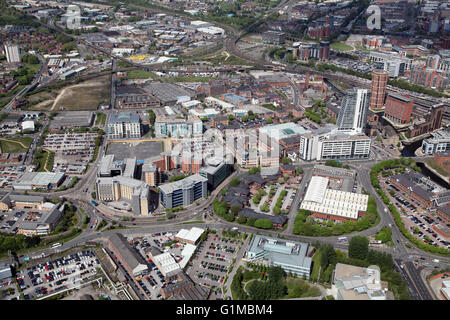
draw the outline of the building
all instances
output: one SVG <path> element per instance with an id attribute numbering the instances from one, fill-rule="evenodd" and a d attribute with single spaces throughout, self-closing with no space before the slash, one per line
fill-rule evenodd
<path id="1" fill-rule="evenodd" d="M 386 88 L 389 75 L 387 71 L 377 69 L 373 70 L 372 74 L 371 91 L 369 108 L 373 110 L 379 109 L 383 109 L 386 92 Z"/>
<path id="2" fill-rule="evenodd" d="M 421 148 L 422 152 L 427 155 L 432 155 L 439 152 L 445 152 L 450 150 L 450 127 L 433 132 L 431 133 L 431 137 L 423 140 Z"/>
<path id="3" fill-rule="evenodd" d="M 308 279 L 311 271 L 312 258 L 307 256 L 308 250 L 308 244 L 304 243 L 284 240 L 259 235 L 255 235 L 252 239 L 246 252 L 245 256 L 247 260 L 252 261 L 264 260 L 269 262 L 269 266 L 279 266 L 287 273 L 291 273 L 301 277 Z"/>
<path id="4" fill-rule="evenodd" d="M 448 205 L 444 205 L 446 206 L 438 207 L 436 211 L 437 216 L 439 216 L 442 220 L 446 221 L 450 220 L 450 206 Z"/>
<path id="5" fill-rule="evenodd" d="M 61 131 L 65 130 L 69 128 L 88 128 L 92 127 L 94 120 L 94 113 L 91 111 L 73 111 L 69 112 L 61 112 L 57 114 L 49 124 L 49 131 Z"/>
<path id="6" fill-rule="evenodd" d="M 156 137 L 189 137 L 201 134 L 203 133 L 203 123 L 199 117 L 193 116 L 188 117 L 188 119 L 180 118 L 172 116 L 157 116 L 155 123 L 155 133 Z"/>
<path id="7" fill-rule="evenodd" d="M 412 66 L 409 81 L 414 84 L 418 84 L 427 87 L 435 89 L 441 88 L 445 88 L 447 85 L 447 77 L 442 72 L 435 69 L 429 68 L 425 65 L 418 64 Z"/>
<path id="8" fill-rule="evenodd" d="M 329 178 L 320 176 L 313 176 L 310 181 L 305 196 L 299 208 L 310 211 L 313 217 L 321 219 L 337 221 L 355 221 L 365 214 L 367 208 L 369 196 L 368 195 L 330 189 L 328 188 Z"/>
<path id="9" fill-rule="evenodd" d="M 405 124 L 411 122 L 411 116 L 413 109 L 413 100 L 407 95 L 403 96 L 394 94 L 389 94 L 386 99 L 386 102 L 384 112 L 384 117 L 390 120 L 396 124 Z"/>
<path id="10" fill-rule="evenodd" d="M 147 264 L 143 257 L 133 248 L 130 245 L 125 237 L 121 234 L 117 233 L 114 233 L 108 237 L 106 243 L 109 250 L 113 252 L 114 256 L 114 259 L 119 261 L 124 268 L 130 275 L 134 277 L 140 275 L 148 270 Z"/>
<path id="11" fill-rule="evenodd" d="M 370 155 L 371 139 L 363 134 L 349 134 L 345 132 L 340 132 L 330 126 L 330 128 L 322 128 L 314 131 L 315 132 L 300 136 L 300 143 L 299 156 L 302 160 L 309 161 L 318 160 L 361 159 L 367 159 Z"/>
<path id="12" fill-rule="evenodd" d="M 199 175 L 203 177 L 208 179 L 208 189 L 213 190 L 216 188 L 230 175 L 231 171 L 230 166 L 222 159 L 214 158 L 210 158 L 206 161 L 208 166 L 202 167 L 198 170 Z"/>
<path id="13" fill-rule="evenodd" d="M 169 252 L 165 252 L 158 255 L 152 256 L 151 257 L 152 260 L 160 272 L 161 272 L 164 277 L 169 279 L 169 280 L 181 271 L 180 265 L 178 264 Z"/>
<path id="14" fill-rule="evenodd" d="M 179 272 L 169 284 L 161 289 L 160 294 L 164 299 L 177 300 L 207 300 L 209 290 L 199 285 L 195 285 L 195 283 L 183 272 Z"/>
<path id="15" fill-rule="evenodd" d="M 345 130 L 349 131 L 362 132 L 366 125 L 368 112 L 369 102 L 371 96 L 370 92 L 366 89 L 353 88 L 348 90 L 342 102 L 341 109 L 340 109 L 336 123 L 339 130 Z"/>
<path id="16" fill-rule="evenodd" d="M 10 209 L 29 209 L 40 210 L 44 202 L 44 197 L 40 196 L 35 196 L 15 194 L 7 193 L 0 201 L 0 211 L 6 211 Z"/>
<path id="17" fill-rule="evenodd" d="M 295 42 L 293 45 L 293 56 L 298 58 L 301 62 L 306 62 L 310 59 L 313 58 L 317 59 L 321 61 L 328 60 L 329 56 L 330 48 L 330 43 L 327 41 L 320 41 L 320 43 L 315 43 Z"/>
<path id="18" fill-rule="evenodd" d="M 142 175 L 143 179 L 147 185 L 148 184 L 151 187 L 155 187 L 160 184 L 160 172 L 159 168 L 154 165 L 151 160 L 152 159 L 145 159 L 143 164 L 142 167 Z"/>
<path id="19" fill-rule="evenodd" d="M 265 219 L 270 221 L 274 227 L 278 227 L 279 228 L 283 227 L 286 223 L 288 219 L 285 215 L 274 215 L 262 214 L 258 213 L 252 209 L 248 208 L 243 208 L 242 210 L 238 212 L 238 215 L 244 217 L 248 219 L 252 218 L 257 220 L 260 219 Z M 233 199 L 230 203 L 231 206 L 235 205 L 239 206 L 238 202 L 233 201 L 236 200 L 240 202 L 241 198 L 237 197 L 237 198 Z"/>
<path id="20" fill-rule="evenodd" d="M 141 127 L 139 115 L 136 113 L 114 113 L 110 114 L 107 126 L 107 131 L 108 139 L 113 139 L 136 138 L 141 138 Z"/>
<path id="21" fill-rule="evenodd" d="M 125 168 L 123 161 L 115 161 L 114 158 L 114 154 L 109 154 L 111 155 L 104 155 L 101 160 L 97 174 L 98 177 L 112 177 L 117 176 L 122 174 Z"/>
<path id="22" fill-rule="evenodd" d="M 181 229 L 175 236 L 175 240 L 179 241 L 186 244 L 196 245 L 199 241 L 201 236 L 204 232 L 205 230 L 200 228 L 194 227 L 189 230 L 185 229 Z"/>
<path id="23" fill-rule="evenodd" d="M 332 290 L 335 300 L 387 300 L 386 296 L 387 286 L 382 283 L 380 279 L 380 270 L 377 268 L 365 268 L 339 263 L 336 266 L 332 283 Z"/>
<path id="24" fill-rule="evenodd" d="M 441 128 L 442 121 L 446 108 L 446 104 L 440 103 L 432 106 L 425 116 L 418 121 L 413 123 L 408 129 L 409 137 L 411 138 L 432 132 Z"/>
<path id="25" fill-rule="evenodd" d="M 42 235 L 46 235 L 52 232 L 55 228 L 63 215 L 65 206 L 60 204 L 56 205 L 52 203 L 45 203 L 46 210 L 42 210 L 39 218 L 35 221 L 25 222 L 25 221 L 21 223 L 17 231 L 17 234 L 22 234 L 27 236 Z"/>
<path id="26" fill-rule="evenodd" d="M 444 152 L 435 152 L 433 158 L 434 162 L 446 170 L 450 172 L 450 151 L 446 151 Z"/>
<path id="27" fill-rule="evenodd" d="M 97 199 L 101 201 L 112 202 L 116 202 L 124 200 L 128 203 L 130 203 L 132 211 L 136 214 L 146 216 L 149 214 L 149 199 L 150 193 L 149 186 L 145 182 L 128 177 L 122 176 L 116 176 L 114 177 L 107 177 L 97 178 L 96 185 Z"/>
<path id="28" fill-rule="evenodd" d="M 405 62 L 401 60 L 396 59 L 394 60 L 390 60 L 384 61 L 383 66 L 383 70 L 387 71 L 389 76 L 389 78 L 397 78 L 404 75 L 405 67 L 406 69 L 406 64 Z"/>
<path id="29" fill-rule="evenodd" d="M 433 207 L 434 200 L 437 196 L 436 188 L 434 184 L 430 183 L 425 177 L 420 174 L 413 171 L 408 172 L 403 174 L 398 174 L 390 176 L 389 180 L 392 185 L 406 194 L 407 196 L 412 198 L 418 202 L 424 207 L 429 209 Z"/>
<path id="30" fill-rule="evenodd" d="M 263 33 L 262 34 L 262 39 L 263 43 L 268 44 L 274 44 L 279 45 L 284 44 L 285 40 L 285 33 L 276 31 L 275 31 L 270 30 Z"/>
<path id="31" fill-rule="evenodd" d="M 4 49 L 8 64 L 9 63 L 20 63 L 21 59 L 20 56 L 19 47 L 16 45 L 5 45 L 4 48 L 6 49 Z"/>
<path id="32" fill-rule="evenodd" d="M 207 194 L 207 183 L 208 179 L 203 177 L 198 174 L 196 174 L 181 180 L 159 186 L 160 194 L 160 202 L 164 207 L 169 209 L 180 206 L 184 206 L 192 204 L 193 202 L 206 196 Z"/>
<path id="33" fill-rule="evenodd" d="M 1 262 L 3 263 L 0 263 L 0 284 L 2 285 L 8 283 L 12 280 L 12 274 L 11 267 L 9 264 L 5 263 Z"/>
<path id="34" fill-rule="evenodd" d="M 56 189 L 63 181 L 65 177 L 64 173 L 40 172 L 26 172 L 18 179 L 12 185 L 14 190 L 31 190 L 38 189 L 43 190 Z"/>

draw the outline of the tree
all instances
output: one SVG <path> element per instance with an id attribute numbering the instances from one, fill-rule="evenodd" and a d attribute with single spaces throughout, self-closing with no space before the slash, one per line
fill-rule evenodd
<path id="1" fill-rule="evenodd" d="M 273 122 L 272 118 L 268 118 L 266 121 L 267 124 L 272 124 Z"/>
<path id="2" fill-rule="evenodd" d="M 367 237 L 359 236 L 355 236 L 350 240 L 349 245 L 349 247 L 348 251 L 350 259 L 351 258 L 359 259 L 363 260 L 366 259 L 368 252 L 369 241 Z"/>
<path id="3" fill-rule="evenodd" d="M 257 219 L 254 223 L 254 227 L 255 227 L 263 229 L 270 229 L 272 228 L 272 224 L 270 220 L 266 219 Z"/>
<path id="4" fill-rule="evenodd" d="M 283 157 L 285 158 L 281 158 L 283 159 L 281 160 L 283 165 L 287 165 L 291 163 L 293 161 L 289 158 L 287 157 Z"/>

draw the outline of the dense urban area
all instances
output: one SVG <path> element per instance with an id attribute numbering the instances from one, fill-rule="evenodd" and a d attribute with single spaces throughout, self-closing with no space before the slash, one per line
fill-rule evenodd
<path id="1" fill-rule="evenodd" d="M 0 0 L 0 300 L 450 300 L 450 0 L 312 0 L 90 0 Z"/>

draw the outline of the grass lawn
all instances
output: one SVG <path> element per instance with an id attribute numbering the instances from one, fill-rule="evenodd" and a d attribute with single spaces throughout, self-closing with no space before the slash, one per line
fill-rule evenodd
<path id="1" fill-rule="evenodd" d="M 320 266 L 320 251 L 316 251 L 316 254 L 315 252 L 312 262 L 313 260 L 313 268 L 310 279 L 311 277 L 312 281 L 313 279 L 317 280 L 319 276 Z"/>
<path id="2" fill-rule="evenodd" d="M 0 140 L 1 152 L 3 153 L 7 153 L 24 152 L 28 149 L 33 139 L 30 137 L 19 137 L 21 138 L 2 139 Z"/>
<path id="3" fill-rule="evenodd" d="M 156 79 L 159 77 L 155 74 L 144 70 L 132 70 L 127 72 L 127 76 L 128 78 L 139 79 L 146 79 L 150 78 L 152 79 Z"/>
<path id="4" fill-rule="evenodd" d="M 99 124 L 103 126 L 104 124 L 105 126 L 106 118 L 106 114 L 105 114 L 101 112 L 97 112 L 97 117 L 95 123 L 95 125 L 99 125 Z"/>
<path id="5" fill-rule="evenodd" d="M 331 44 L 331 49 L 337 50 L 340 51 L 349 51 L 355 49 L 351 46 L 340 42 L 335 43 Z"/>

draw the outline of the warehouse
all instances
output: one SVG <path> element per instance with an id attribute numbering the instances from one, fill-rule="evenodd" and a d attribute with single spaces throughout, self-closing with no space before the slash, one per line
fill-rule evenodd
<path id="1" fill-rule="evenodd" d="M 356 220 L 366 213 L 369 196 L 367 195 L 331 189 L 328 188 L 329 178 L 318 176 L 313 176 L 311 179 L 307 190 L 304 199 L 301 204 L 300 209 L 308 210 L 312 212 L 312 216 L 322 219 L 327 219 L 338 221 Z"/>
<path id="2" fill-rule="evenodd" d="M 132 248 L 125 237 L 118 233 L 113 233 L 107 240 L 107 244 L 109 249 L 114 253 L 115 257 L 121 264 L 130 275 L 136 276 L 148 271 L 148 265 L 140 254 Z"/>
<path id="3" fill-rule="evenodd" d="M 188 244 L 196 245 L 198 242 L 201 236 L 204 232 L 204 229 L 194 227 L 189 230 L 185 229 L 182 229 L 176 234 L 175 239 L 183 243 Z"/>
<path id="4" fill-rule="evenodd" d="M 65 177 L 64 173 L 39 172 L 27 172 L 19 179 L 13 184 L 13 190 L 25 190 L 40 189 L 44 190 L 55 189 L 61 184 Z"/>

